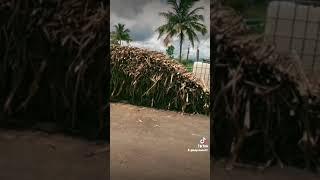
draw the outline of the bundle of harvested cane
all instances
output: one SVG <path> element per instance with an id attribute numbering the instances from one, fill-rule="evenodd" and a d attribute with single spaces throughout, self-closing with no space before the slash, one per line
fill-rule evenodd
<path id="1" fill-rule="evenodd" d="M 123 46 L 111 46 L 111 53 L 112 78 L 111 83 L 111 98 L 114 100 L 126 100 L 134 104 L 143 105 L 164 109 L 176 110 L 191 113 L 208 113 L 209 93 L 204 84 L 191 73 L 190 73 L 181 65 L 168 58 L 162 53 L 138 48 Z"/>
<path id="2" fill-rule="evenodd" d="M 79 131 L 85 134 L 99 134 L 105 138 L 107 134 L 108 119 L 103 114 L 107 113 L 103 108 L 109 102 L 107 97 L 109 74 L 109 65 L 106 61 L 108 44 L 109 18 L 109 12 L 106 1 L 94 0 L 32 0 L 28 1 L 12 0 L 5 0 L 0 2 L 0 42 L 2 46 L 0 50 L 0 75 L 1 79 L 0 88 L 0 120 L 3 125 L 31 125 L 35 122 L 53 121 L 63 126 L 63 128 Z"/>
<path id="3" fill-rule="evenodd" d="M 231 159 L 231 165 L 246 163 L 269 165 L 276 163 L 313 168 L 319 167 L 320 161 L 320 97 L 311 87 L 300 66 L 296 56 L 279 54 L 274 51 L 274 46 L 263 41 L 263 37 L 251 34 L 240 15 L 230 8 L 218 5 L 211 8 L 211 34 L 214 38 L 213 49 L 211 55 L 215 58 L 214 81 L 212 88 L 214 97 L 211 111 L 212 123 L 213 154 L 215 158 L 227 157 Z"/>

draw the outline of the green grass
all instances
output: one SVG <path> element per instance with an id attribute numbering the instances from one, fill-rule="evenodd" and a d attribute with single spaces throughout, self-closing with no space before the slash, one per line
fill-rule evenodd
<path id="1" fill-rule="evenodd" d="M 189 60 L 187 61 L 186 59 L 182 59 L 181 64 L 190 72 L 194 71 L 193 70 L 193 65 L 194 61 L 193 60 Z M 179 62 L 179 59 L 174 59 L 178 62 Z"/>

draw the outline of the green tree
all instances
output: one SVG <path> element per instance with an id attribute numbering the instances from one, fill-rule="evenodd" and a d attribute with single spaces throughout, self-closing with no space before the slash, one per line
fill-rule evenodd
<path id="1" fill-rule="evenodd" d="M 128 43 L 132 41 L 132 40 L 129 33 L 130 33 L 130 30 L 125 28 L 125 25 L 120 23 L 116 24 L 118 25 L 114 25 L 115 29 L 115 31 L 111 32 L 111 43 L 113 44 L 117 44 L 122 45 L 122 41 L 124 41 Z"/>
<path id="2" fill-rule="evenodd" d="M 175 50 L 174 46 L 170 45 L 166 50 L 166 52 L 169 56 L 170 58 L 174 58 L 173 53 L 174 55 L 174 48 Z"/>
<path id="3" fill-rule="evenodd" d="M 184 41 L 186 36 L 187 36 L 193 48 L 194 46 L 194 41 L 199 42 L 198 36 L 196 32 L 200 32 L 203 36 L 207 33 L 207 29 L 205 25 L 200 22 L 205 20 L 204 19 L 203 15 L 199 15 L 198 12 L 204 9 L 203 7 L 199 7 L 192 9 L 196 2 L 200 0 L 168 0 L 167 3 L 172 7 L 172 11 L 165 12 L 161 12 L 158 14 L 166 19 L 166 24 L 160 26 L 156 30 L 159 34 L 158 39 L 165 35 L 164 43 L 167 45 L 172 38 L 173 37 L 178 35 L 180 43 L 179 56 L 179 61 L 181 62 L 182 45 Z"/>

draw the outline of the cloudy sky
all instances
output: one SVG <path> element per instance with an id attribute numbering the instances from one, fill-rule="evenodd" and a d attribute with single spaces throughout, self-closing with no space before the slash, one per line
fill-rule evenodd
<path id="1" fill-rule="evenodd" d="M 158 39 L 158 33 L 154 30 L 165 23 L 165 19 L 159 16 L 159 12 L 164 12 L 170 10 L 170 6 L 167 5 L 166 0 L 111 0 L 110 5 L 111 31 L 115 30 L 114 29 L 113 25 L 120 23 L 125 24 L 126 28 L 130 29 L 130 34 L 133 40 L 130 44 L 133 46 L 141 47 L 159 51 L 164 52 L 166 48 L 163 43 L 163 39 Z M 182 56 L 186 58 L 188 45 L 190 45 L 190 52 L 189 57 L 194 58 L 196 55 L 196 47 L 199 46 L 200 58 L 210 58 L 210 31 L 209 27 L 210 23 L 210 0 L 200 0 L 194 7 L 204 6 L 204 10 L 200 11 L 200 14 L 204 15 L 205 22 L 203 23 L 207 26 L 208 32 L 204 37 L 200 34 L 198 35 L 200 42 L 195 44 L 194 50 L 189 42 L 190 41 L 185 41 L 183 45 Z M 179 49 L 179 42 L 177 38 L 172 40 L 175 47 L 175 57 L 178 57 Z"/>

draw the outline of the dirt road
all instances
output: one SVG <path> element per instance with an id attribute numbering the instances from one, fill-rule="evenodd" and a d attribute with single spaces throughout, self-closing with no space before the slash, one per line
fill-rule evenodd
<path id="1" fill-rule="evenodd" d="M 202 136 L 209 137 L 209 124 L 208 117 L 196 115 L 183 115 L 179 113 L 162 111 L 123 104 L 111 104 L 111 162 L 110 167 L 108 152 L 104 151 L 105 145 L 98 145 L 93 142 L 60 134 L 49 135 L 41 132 L 21 131 L 11 131 L 0 129 L 0 180 L 86 180 L 90 179 L 97 180 L 108 180 L 109 166 L 111 169 L 111 180 L 169 180 L 174 179 L 187 180 L 191 179 L 204 180 L 209 180 L 209 152 L 188 152 L 187 149 L 195 148 Z M 305 171 L 292 168 L 286 168 L 272 167 L 262 172 L 252 169 L 235 169 L 227 172 L 220 163 L 211 172 L 211 180 L 281 180 L 313 180 L 320 179 L 319 176 Z M 98 152 L 96 155 L 91 152 Z"/>
<path id="2" fill-rule="evenodd" d="M 106 147 L 105 145 L 101 145 L 81 139 L 69 137 L 64 135 L 50 135 L 41 132 L 21 131 L 11 131 L 0 129 L 0 179 L 3 180 L 90 180 L 104 180 L 108 179 L 108 173 L 109 169 L 107 152 L 92 154 Z M 91 154 L 93 156 L 87 156 Z"/>
<path id="3" fill-rule="evenodd" d="M 205 152 L 187 152 L 188 148 L 196 146 L 199 142 L 199 138 L 203 136 L 209 137 L 209 122 L 208 117 L 199 115 L 182 115 L 178 113 L 138 107 L 130 105 L 117 103 L 111 105 L 111 153 L 110 151 L 111 164 L 110 171 L 112 180 L 136 179 L 157 180 L 169 180 L 173 179 L 186 180 L 206 180 L 210 179 L 209 172 L 209 154 Z M 289 180 L 313 180 L 320 179 L 318 175 L 306 171 L 288 167 L 283 169 L 279 167 L 272 167 L 263 171 L 252 169 L 237 168 L 230 171 L 226 171 L 222 163 L 218 163 L 215 167 L 211 166 L 211 180 L 267 180 L 272 179 L 276 180 L 280 179 Z"/>
<path id="4" fill-rule="evenodd" d="M 112 180 L 123 180 L 127 179 L 134 180 L 139 180 L 143 179 L 150 180 L 171 180 L 175 179 L 186 180 L 208 180 L 210 176 L 209 159 L 209 152 L 188 152 L 188 149 L 196 148 L 200 142 L 201 137 L 209 137 L 209 117 L 198 115 L 183 115 L 179 113 L 158 110 L 147 108 L 140 108 L 129 104 L 111 104 L 111 128 L 110 132 L 111 136 L 111 148 L 110 155 L 111 163 L 110 172 Z"/>

